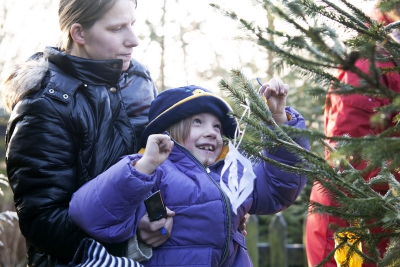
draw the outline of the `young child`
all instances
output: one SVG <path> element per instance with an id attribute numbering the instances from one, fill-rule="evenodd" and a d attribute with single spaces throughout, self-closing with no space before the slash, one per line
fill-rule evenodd
<path id="1" fill-rule="evenodd" d="M 229 199 L 220 186 L 221 171 L 224 166 L 224 157 L 228 152 L 222 141 L 222 136 L 234 137 L 237 125 L 235 119 L 228 114 L 232 110 L 224 100 L 206 89 L 194 85 L 166 90 L 159 94 L 152 103 L 149 114 L 149 123 L 142 135 L 143 141 L 146 145 L 144 154 L 128 155 L 110 169 L 107 175 L 93 179 L 77 191 L 70 202 L 69 215 L 73 222 L 91 236 L 100 241 L 109 243 L 122 241 L 133 237 L 140 219 L 146 211 L 143 202 L 150 194 L 158 190 L 162 192 L 165 205 L 174 212 L 172 233 L 169 239 L 160 246 L 153 248 L 153 256 L 147 261 L 141 262 L 145 266 L 252 266 L 245 244 L 245 239 L 239 229 L 240 220 L 247 214 L 272 214 L 285 209 L 293 203 L 306 183 L 306 177 L 284 172 L 276 167 L 263 162 L 252 167 L 256 177 L 254 181 L 254 189 L 237 210 L 233 210 Z M 262 95 L 269 96 L 268 104 L 276 121 L 296 127 L 305 128 L 303 117 L 290 107 L 285 107 L 288 88 L 280 79 L 274 79 L 260 90 Z M 275 149 L 270 156 L 276 160 L 292 165 L 299 163 L 299 158 L 284 149 Z M 124 170 L 125 177 L 115 176 L 113 169 Z M 300 145 L 308 149 L 308 141 L 301 138 Z M 227 184 L 227 178 L 225 174 L 222 178 Z M 124 179 L 125 183 L 114 181 Z M 122 202 L 126 205 L 115 205 Z M 264 154 L 269 155 L 266 149 Z"/>

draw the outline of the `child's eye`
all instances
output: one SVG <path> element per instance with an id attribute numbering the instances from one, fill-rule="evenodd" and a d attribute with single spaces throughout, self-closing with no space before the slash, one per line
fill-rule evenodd
<path id="1" fill-rule="evenodd" d="M 195 124 L 199 123 L 197 124 L 201 124 L 201 123 L 200 119 L 197 119 L 197 118 L 193 120 L 193 123 Z"/>
<path id="2" fill-rule="evenodd" d="M 222 128 L 220 124 L 216 124 L 215 126 L 214 124 L 214 127 L 220 130 L 222 129 L 220 128 Z"/>
<path id="3" fill-rule="evenodd" d="M 112 30 L 115 32 L 119 32 L 122 28 L 123 27 L 119 27 Z"/>

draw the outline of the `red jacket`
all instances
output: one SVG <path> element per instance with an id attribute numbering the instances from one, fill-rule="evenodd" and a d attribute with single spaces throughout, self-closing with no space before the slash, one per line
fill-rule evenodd
<path id="1" fill-rule="evenodd" d="M 386 127 L 378 129 L 371 126 L 370 121 L 371 117 L 375 114 L 375 108 L 387 105 L 390 103 L 388 99 L 377 99 L 362 95 L 346 95 L 329 94 L 326 99 L 324 128 L 326 136 L 342 136 L 347 134 L 353 137 L 360 137 L 368 135 L 375 135 L 390 127 L 394 126 L 392 121 L 393 117 L 385 118 Z M 306 249 L 309 266 L 314 266 L 322 261 L 334 248 L 333 232 L 328 229 L 328 225 L 332 223 L 338 224 L 342 226 L 347 226 L 344 222 L 337 218 L 317 214 L 309 213 L 306 224 Z M 380 82 L 392 90 L 400 93 L 400 75 L 396 73 L 382 75 Z M 326 205 L 335 205 L 319 188 L 320 184 L 315 184 L 312 189 L 310 197 L 310 201 L 317 202 Z M 348 71 L 338 70 L 337 76 L 342 82 L 357 86 L 360 80 L 357 75 Z M 369 62 L 365 60 L 356 61 L 356 66 L 368 74 Z M 379 12 L 374 12 L 374 18 L 387 22 L 391 22 Z M 386 63 L 378 63 L 378 67 L 392 67 L 396 65 L 390 61 Z M 379 170 L 375 170 L 364 177 L 367 180 L 375 176 Z M 362 170 L 366 165 L 365 161 L 353 166 L 357 169 Z M 338 266 L 333 258 L 326 266 L 331 267 Z M 384 187 L 374 189 L 382 193 L 388 189 Z M 386 244 L 382 243 L 379 248 L 382 253 L 387 245 Z M 396 179 L 400 180 L 400 176 L 398 174 Z M 376 266 L 364 264 L 363 266 Z M 333 146 L 334 142 L 328 142 Z M 325 157 L 329 157 L 328 152 Z"/>
<path id="2" fill-rule="evenodd" d="M 394 114 L 385 118 L 380 128 L 370 124 L 371 117 L 375 114 L 376 107 L 377 108 L 391 104 L 389 100 L 369 97 L 368 96 L 355 94 L 351 95 L 328 94 L 326 98 L 325 107 L 325 115 L 324 129 L 326 136 L 342 136 L 346 134 L 352 137 L 361 137 L 369 135 L 376 135 L 389 128 L 395 126 L 393 122 Z M 392 90 L 400 93 L 400 75 L 397 73 L 382 75 L 380 82 Z M 357 75 L 348 71 L 339 70 L 337 76 L 342 82 L 357 86 L 360 80 Z M 356 62 L 357 67 L 367 73 L 370 63 L 366 60 Z M 367 181 L 377 175 L 380 170 L 375 170 L 364 176 Z M 353 165 L 356 169 L 363 170 L 366 166 L 366 162 L 361 162 Z M 393 67 L 396 65 L 390 61 L 386 63 L 378 63 L 378 67 Z M 389 189 L 385 186 L 374 189 L 384 193 Z M 328 143 L 334 147 L 335 145 L 334 141 L 329 140 Z M 328 160 L 329 154 L 326 150 L 326 157 Z M 399 181 L 400 176 L 398 176 Z"/>

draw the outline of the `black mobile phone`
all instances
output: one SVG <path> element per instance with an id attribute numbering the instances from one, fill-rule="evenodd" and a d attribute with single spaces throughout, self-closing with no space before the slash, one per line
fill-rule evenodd
<path id="1" fill-rule="evenodd" d="M 160 189 L 150 196 L 144 201 L 149 218 L 150 222 L 158 220 L 162 218 L 167 218 L 167 213 L 162 196 Z"/>

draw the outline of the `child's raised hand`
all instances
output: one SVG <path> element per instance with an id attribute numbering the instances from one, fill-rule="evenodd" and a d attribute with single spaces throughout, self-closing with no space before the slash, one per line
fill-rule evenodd
<path id="1" fill-rule="evenodd" d="M 286 100 L 289 90 L 289 84 L 284 84 L 282 80 L 278 78 L 273 78 L 268 82 L 264 83 L 260 89 L 260 95 L 267 100 L 267 104 L 270 110 L 275 121 L 279 124 L 287 122 L 287 118 L 285 110 L 286 104 Z"/>
<path id="2" fill-rule="evenodd" d="M 136 162 L 135 167 L 138 171 L 148 174 L 150 174 L 160 165 L 167 159 L 169 155 L 172 150 L 174 143 L 168 135 L 158 134 L 154 134 L 149 136 L 147 142 L 145 152 L 142 158 Z"/>

